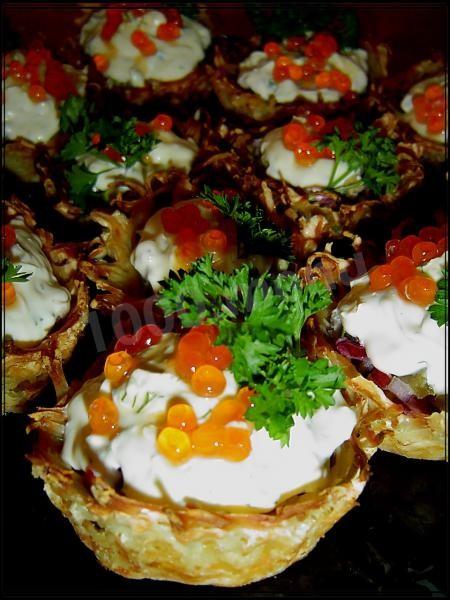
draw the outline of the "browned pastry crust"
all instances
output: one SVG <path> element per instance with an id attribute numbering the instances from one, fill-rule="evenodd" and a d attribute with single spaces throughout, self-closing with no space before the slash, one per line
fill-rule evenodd
<path id="1" fill-rule="evenodd" d="M 359 423 L 351 439 L 343 444 L 331 460 L 330 477 L 326 488 L 316 491 L 299 494 L 267 513 L 229 512 L 207 508 L 190 507 L 184 508 L 141 501 L 123 496 L 91 472 L 77 473 L 63 464 L 60 455 L 66 417 L 62 408 L 40 410 L 32 415 L 31 429 L 38 432 L 38 440 L 30 457 L 34 476 L 44 479 L 44 488 L 53 504 L 69 519 L 80 538 L 94 553 L 102 565 L 125 577 L 171 580 L 191 584 L 205 584 L 221 586 L 240 586 L 277 574 L 308 554 L 333 525 L 354 506 L 369 476 L 368 458 L 375 451 L 378 440 L 366 427 L 366 403 L 364 398 L 356 398 L 357 391 L 349 390 L 349 401 L 357 407 Z"/>
<path id="2" fill-rule="evenodd" d="M 5 377 L 5 400 L 3 408 L 5 412 L 22 412 L 28 403 L 38 395 L 51 379 L 57 397 L 61 397 L 69 389 L 62 366 L 71 356 L 88 320 L 89 301 L 87 287 L 83 277 L 78 271 L 78 256 L 73 244 L 54 244 L 51 234 L 37 227 L 33 215 L 28 207 L 15 197 L 5 202 L 5 211 L 10 219 L 18 215 L 23 217 L 27 226 L 31 228 L 40 238 L 43 244 L 43 248 L 51 264 L 57 279 L 71 292 L 72 300 L 70 312 L 43 341 L 32 347 L 20 348 L 11 340 L 6 341 L 4 349 L 5 355 L 3 365 Z"/>

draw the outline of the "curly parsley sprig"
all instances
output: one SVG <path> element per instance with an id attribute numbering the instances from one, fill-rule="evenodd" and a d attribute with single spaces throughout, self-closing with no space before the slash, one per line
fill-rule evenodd
<path id="1" fill-rule="evenodd" d="M 373 127 L 363 130 L 362 124 L 356 122 L 354 135 L 348 139 L 343 140 L 337 128 L 334 133 L 325 135 L 317 145 L 319 149 L 329 148 L 334 153 L 335 161 L 327 187 L 340 192 L 347 191 L 358 187 L 362 184 L 370 191 L 377 195 L 382 195 L 393 192 L 399 183 L 400 177 L 397 171 L 398 162 L 395 143 L 389 138 L 379 135 L 379 129 Z M 348 176 L 356 171 L 360 174 L 361 180 L 346 182 Z M 338 169 L 341 164 L 346 164 L 346 169 L 338 175 Z"/>
<path id="2" fill-rule="evenodd" d="M 103 160 L 111 163 L 111 169 L 116 165 L 130 168 L 159 143 L 156 137 L 151 131 L 140 136 L 136 131 L 137 118 L 133 117 L 129 119 L 125 119 L 119 116 L 115 116 L 111 119 L 93 117 L 93 107 L 88 105 L 85 99 L 71 96 L 63 105 L 61 111 L 61 127 L 64 132 L 70 134 L 70 138 L 59 154 L 63 160 L 70 163 L 77 160 L 81 155 L 88 154 L 97 156 Z M 73 163 L 70 169 L 66 171 L 72 200 L 81 208 L 85 208 L 87 199 L 94 195 L 93 188 L 98 174 L 93 174 L 85 167 Z M 105 154 L 98 149 L 101 148 L 111 148 L 122 160 L 114 160 L 114 153 Z"/>
<path id="3" fill-rule="evenodd" d="M 268 254 L 289 260 L 293 260 L 292 247 L 292 241 L 290 235 L 283 230 L 278 229 L 268 221 L 262 208 L 248 200 L 244 200 L 237 194 L 231 197 L 223 193 L 214 191 L 210 187 L 205 185 L 203 191 L 200 196 L 214 205 L 221 211 L 223 215 L 232 219 L 238 228 L 239 240 L 245 248 L 247 254 L 251 253 Z"/>
<path id="4" fill-rule="evenodd" d="M 26 282 L 30 278 L 32 274 L 22 271 L 22 265 L 13 263 L 7 258 L 2 258 L 2 283 L 15 283 Z"/>
<path id="5" fill-rule="evenodd" d="M 437 322 L 439 327 L 447 325 L 448 321 L 448 270 L 446 268 L 441 271 L 443 276 L 438 283 L 438 287 L 434 303 L 427 309 L 433 319 Z"/>
<path id="6" fill-rule="evenodd" d="M 170 278 L 162 282 L 162 288 L 157 303 L 166 316 L 177 313 L 183 326 L 192 327 L 204 322 L 218 326 L 219 334 L 216 343 L 228 345 L 233 355 L 231 369 L 239 385 L 249 385 L 255 392 L 252 408 L 245 415 L 258 429 L 265 428 L 271 437 L 287 445 L 294 415 L 311 416 L 318 408 L 334 405 L 334 391 L 344 386 L 344 377 L 340 368 L 329 366 L 326 360 L 311 362 L 304 357 L 300 344 L 300 337 L 303 326 L 309 317 L 328 306 L 331 301 L 330 292 L 320 281 L 304 286 L 296 274 L 256 274 L 246 263 L 229 274 L 213 269 L 212 257 L 208 255 L 194 263 L 189 273 L 172 273 Z"/>

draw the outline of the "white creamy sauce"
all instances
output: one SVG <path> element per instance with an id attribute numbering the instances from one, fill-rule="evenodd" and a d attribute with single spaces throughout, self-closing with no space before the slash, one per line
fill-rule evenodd
<path id="1" fill-rule="evenodd" d="M 132 254 L 130 260 L 135 269 L 139 272 L 143 279 L 151 285 L 154 291 L 158 291 L 161 286 L 157 283 L 168 276 L 170 270 L 175 269 L 177 261 L 176 256 L 176 247 L 174 243 L 174 235 L 166 233 L 161 222 L 161 211 L 158 211 L 149 219 L 141 233 L 141 240 L 137 245 Z"/>
<path id="2" fill-rule="evenodd" d="M 48 94 L 46 100 L 42 102 L 34 102 L 29 98 L 26 87 L 16 84 L 12 78 L 7 77 L 4 83 L 4 126 L 5 138 L 8 140 L 14 140 L 18 138 L 23 138 L 34 143 L 47 143 L 59 130 L 59 115 L 56 103 L 54 98 Z"/>
<path id="3" fill-rule="evenodd" d="M 284 181 L 295 187 L 307 188 L 314 187 L 329 187 L 330 180 L 335 164 L 335 159 L 319 159 L 310 166 L 303 166 L 296 160 L 294 152 L 286 148 L 283 142 L 282 128 L 277 128 L 266 135 L 263 139 L 261 145 L 261 155 L 267 174 L 275 179 Z M 345 195 L 354 195 L 360 192 L 363 188 L 362 184 L 346 190 L 344 186 L 360 182 L 361 178 L 360 173 L 356 171 L 350 171 L 339 183 L 338 191 Z M 348 164 L 341 160 L 334 176 L 334 180 L 345 174 L 348 169 Z"/>
<path id="4" fill-rule="evenodd" d="M 87 154 L 78 157 L 77 162 L 87 168 L 90 172 L 99 174 L 92 191 L 105 191 L 118 182 L 128 179 L 134 180 L 142 184 L 145 183 L 146 178 L 159 171 L 165 171 L 171 168 L 178 168 L 189 172 L 193 161 L 198 151 L 196 144 L 191 140 L 184 140 L 172 132 L 161 131 L 157 133 L 159 142 L 151 151 L 130 167 L 121 166 L 95 155 Z"/>
<path id="5" fill-rule="evenodd" d="M 238 84 L 245 89 L 249 89 L 265 100 L 274 97 L 277 103 L 285 103 L 292 102 L 298 98 L 303 98 L 310 102 L 337 102 L 344 94 L 332 89 L 307 89 L 301 81 L 293 81 L 289 79 L 277 82 L 273 79 L 274 59 L 268 57 L 265 52 L 256 51 L 251 53 L 247 59 L 240 63 L 240 74 L 238 78 Z M 351 91 L 360 94 L 366 90 L 368 82 L 368 66 L 367 51 L 360 49 L 331 54 L 323 70 L 337 69 L 346 74 L 351 80 Z M 303 65 L 308 57 L 295 53 L 286 52 L 282 54 L 290 57 L 295 65 Z"/>
<path id="6" fill-rule="evenodd" d="M 336 406 L 317 411 L 312 418 L 295 417 L 295 424 L 291 430 L 289 446 L 282 447 L 279 442 L 271 439 L 265 430 L 255 431 L 248 422 L 232 422 L 230 426 L 250 428 L 252 451 L 244 461 L 236 462 L 218 458 L 194 457 L 177 466 L 158 452 L 156 441 L 159 429 L 164 423 L 167 407 L 174 400 L 188 402 L 193 408 L 200 423 L 205 421 L 211 409 L 224 397 L 236 394 L 238 387 L 231 372 L 225 372 L 227 383 L 224 393 L 218 398 L 209 399 L 196 396 L 187 384 L 170 372 L 157 373 L 141 368 L 132 373 L 128 382 L 113 391 L 113 399 L 120 412 L 120 431 L 113 439 L 89 433 L 87 410 L 89 393 L 80 393 L 71 400 L 67 407 L 68 419 L 62 456 L 65 462 L 76 470 L 83 470 L 90 466 L 113 484 L 119 481 L 119 468 L 122 474 L 124 494 L 151 499 L 168 499 L 177 505 L 196 504 L 229 507 L 245 507 L 270 510 L 282 499 L 313 486 L 325 484 L 329 470 L 329 460 L 334 451 L 349 438 L 356 423 L 356 414 L 346 406 L 340 393 L 335 394 Z M 100 388 L 109 393 L 109 382 L 104 382 Z"/>
<path id="7" fill-rule="evenodd" d="M 447 135 L 446 131 L 441 133 L 429 133 L 427 130 L 427 123 L 419 123 L 416 118 L 413 106 L 413 97 L 417 94 L 423 94 L 428 86 L 435 83 L 444 86 L 445 90 L 445 98 L 448 94 L 447 87 L 446 75 L 443 75 L 426 79 L 413 86 L 408 93 L 403 99 L 401 103 L 401 109 L 405 114 L 405 118 L 413 129 L 421 136 L 425 138 L 441 144 L 445 144 Z"/>
<path id="8" fill-rule="evenodd" d="M 404 300 L 393 287 L 377 292 L 370 292 L 367 287 L 368 277 L 353 282 L 353 296 L 360 282 L 361 291 L 356 300 L 348 304 L 344 301 L 338 306 L 345 332 L 359 339 L 365 348 L 368 356 L 376 368 L 384 372 L 399 376 L 412 375 L 423 371 L 428 384 L 438 396 L 445 393 L 446 368 L 445 361 L 445 347 L 447 332 L 447 326 L 440 327 L 425 308 Z M 442 272 L 447 260 L 447 252 L 442 256 L 434 259 L 421 269 L 437 282 L 442 278 Z"/>
<path id="9" fill-rule="evenodd" d="M 125 13 L 125 18 L 109 42 L 105 42 L 100 35 L 106 19 L 104 10 L 94 13 L 81 31 L 81 43 L 87 53 L 92 56 L 99 54 L 104 55 L 108 58 L 109 65 L 104 75 L 119 83 L 135 87 L 144 87 L 146 82 L 152 80 L 164 82 L 175 81 L 182 79 L 192 72 L 205 55 L 204 51 L 210 45 L 211 37 L 207 28 L 183 15 L 183 24 L 180 37 L 172 41 L 164 41 L 156 37 L 158 26 L 167 22 L 165 17 L 160 11 L 152 10 L 139 17 L 134 16 L 129 12 Z M 143 31 L 156 46 L 157 52 L 150 56 L 145 56 L 131 43 L 131 36 L 136 29 Z"/>
<path id="10" fill-rule="evenodd" d="M 16 298 L 14 303 L 5 307 L 4 332 L 5 337 L 11 339 L 16 343 L 26 345 L 40 342 L 44 339 L 59 319 L 67 315 L 70 309 L 71 299 L 69 291 L 58 283 L 47 258 L 42 249 L 41 241 L 24 223 L 23 218 L 16 218 L 9 223 L 15 228 L 17 241 L 9 250 L 10 259 L 12 263 L 20 263 L 22 272 L 32 274 L 28 281 L 14 283 Z"/>

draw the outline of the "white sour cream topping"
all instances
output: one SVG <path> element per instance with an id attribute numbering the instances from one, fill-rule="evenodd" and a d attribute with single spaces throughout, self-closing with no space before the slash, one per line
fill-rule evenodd
<path id="1" fill-rule="evenodd" d="M 238 83 L 241 87 L 251 90 L 265 100 L 274 97 L 277 103 L 288 103 L 300 98 L 315 103 L 319 101 L 328 102 L 336 102 L 344 95 L 335 89 L 310 89 L 304 86 L 301 80 L 297 81 L 287 80 L 276 82 L 273 78 L 273 70 L 276 62 L 267 56 L 265 52 L 257 51 L 251 53 L 247 59 L 240 63 L 240 74 L 238 78 Z M 337 69 L 346 74 L 351 80 L 351 91 L 360 94 L 366 90 L 368 82 L 367 72 L 368 68 L 367 52 L 360 49 L 331 54 L 323 70 Z M 286 52 L 282 54 L 290 57 L 295 65 L 303 65 L 308 58 L 297 53 Z"/>
<path id="2" fill-rule="evenodd" d="M 266 135 L 263 139 L 261 145 L 261 157 L 267 174 L 275 179 L 284 181 L 295 187 L 307 188 L 314 187 L 328 187 L 335 164 L 335 159 L 318 159 L 312 166 L 303 166 L 296 160 L 294 152 L 286 148 L 283 142 L 282 128 L 277 128 Z M 358 194 L 363 188 L 362 184 L 345 190 L 345 186 L 362 181 L 359 171 L 350 171 L 339 183 L 338 192 L 349 196 Z M 348 164 L 341 160 L 334 175 L 334 181 L 347 172 Z"/>
<path id="3" fill-rule="evenodd" d="M 55 100 L 51 95 L 47 94 L 47 99 L 42 102 L 34 102 L 29 98 L 26 87 L 17 84 L 11 77 L 7 77 L 4 83 L 4 126 L 5 138 L 8 140 L 14 140 L 18 138 L 23 138 L 34 143 L 47 143 L 59 130 L 59 114 Z"/>
<path id="4" fill-rule="evenodd" d="M 16 343 L 24 345 L 38 343 L 44 339 L 59 319 L 67 315 L 70 309 L 71 299 L 69 291 L 60 285 L 54 275 L 50 264 L 42 249 L 41 240 L 24 223 L 23 219 L 18 217 L 9 223 L 15 228 L 17 242 L 9 250 L 10 259 L 12 263 L 20 263 L 22 272 L 32 274 L 27 281 L 14 284 L 16 298 L 14 303 L 5 307 L 4 334 L 6 338 L 10 338 Z"/>
<path id="5" fill-rule="evenodd" d="M 447 85 L 446 74 L 429 78 L 420 82 L 412 87 L 403 99 L 401 103 L 401 109 L 405 113 L 405 118 L 413 129 L 421 136 L 425 138 L 441 144 L 446 144 L 446 132 L 432 134 L 428 132 L 426 123 L 420 123 L 416 120 L 413 104 L 413 97 L 417 94 L 423 94 L 428 86 L 431 84 L 439 84 L 445 87 L 445 97 L 447 98 L 448 94 Z"/>
<path id="6" fill-rule="evenodd" d="M 130 259 L 132 264 L 142 277 L 146 281 L 151 285 L 154 291 L 158 291 L 161 286 L 157 283 L 168 276 L 170 270 L 174 270 L 177 264 L 176 251 L 176 247 L 174 241 L 175 236 L 166 232 L 161 222 L 161 211 L 158 211 L 149 219 L 141 233 L 141 240 L 137 245 L 132 254 Z"/>
<path id="7" fill-rule="evenodd" d="M 198 151 L 196 144 L 191 140 L 185 140 L 170 131 L 161 131 L 157 133 L 160 141 L 151 151 L 130 167 L 117 165 L 109 161 L 90 154 L 84 154 L 77 159 L 78 163 L 86 167 L 91 173 L 99 173 L 92 191 L 105 191 L 119 181 L 126 179 L 134 180 L 142 184 L 145 183 L 146 178 L 159 171 L 165 171 L 171 168 L 177 168 L 189 172 L 193 161 Z"/>
<path id="8" fill-rule="evenodd" d="M 344 299 L 339 308 L 344 330 L 352 336 L 357 337 L 365 348 L 368 356 L 376 368 L 384 372 L 399 376 L 412 375 L 423 371 L 428 384 L 437 395 L 445 394 L 446 385 L 445 345 L 447 333 L 447 326 L 439 327 L 436 321 L 432 319 L 427 309 L 402 299 L 393 287 L 377 292 L 370 292 L 367 287 L 368 279 L 364 277 L 354 282 L 352 298 L 358 288 L 358 281 L 361 289 L 356 301 L 349 303 Z M 421 269 L 437 282 L 442 278 L 442 272 L 447 260 L 447 252 L 442 256 L 434 259 Z"/>
<path id="9" fill-rule="evenodd" d="M 331 454 L 349 437 L 356 423 L 355 413 L 345 405 L 340 392 L 335 393 L 336 405 L 328 409 L 319 409 L 312 418 L 303 419 L 297 416 L 290 437 L 290 445 L 284 447 L 277 441 L 271 439 L 265 430 L 251 432 L 252 451 L 244 461 L 235 462 L 217 458 L 194 457 L 179 465 L 174 464 L 158 452 L 156 441 L 159 429 L 164 423 L 167 407 L 172 400 L 188 402 L 193 408 L 200 423 L 204 422 L 209 412 L 223 397 L 236 394 L 238 387 L 231 372 L 225 372 L 227 383 L 224 393 L 218 398 L 209 399 L 196 396 L 187 384 L 170 372 L 153 372 L 139 368 L 132 373 L 128 382 L 113 391 L 113 398 L 120 415 L 120 431 L 113 439 L 89 433 L 87 410 L 89 391 L 81 392 L 71 400 L 66 409 L 68 418 L 62 455 L 64 461 L 76 470 L 85 470 L 89 464 L 112 484 L 119 481 L 119 468 L 124 482 L 123 492 L 127 495 L 149 499 L 168 500 L 178 505 L 206 504 L 210 506 L 239 507 L 270 510 L 281 500 L 302 490 L 326 484 Z M 248 422 L 233 422 L 231 426 L 251 428 Z M 100 388 L 109 393 L 109 382 L 104 382 Z"/>
<path id="10" fill-rule="evenodd" d="M 206 27 L 182 15 L 183 24 L 180 37 L 172 41 L 165 41 L 156 37 L 158 26 L 167 22 L 165 17 L 160 11 L 152 10 L 139 17 L 127 12 L 123 21 L 109 42 L 105 42 L 100 35 L 106 20 L 106 13 L 102 10 L 93 14 L 81 30 L 81 43 L 87 53 L 92 56 L 99 54 L 106 56 L 110 64 L 103 74 L 121 84 L 137 87 L 144 87 L 147 81 L 154 80 L 164 82 L 180 80 L 192 72 L 205 56 L 204 52 L 211 42 L 211 35 Z M 157 52 L 150 56 L 145 56 L 131 43 L 131 36 L 136 29 L 143 31 L 156 46 Z"/>

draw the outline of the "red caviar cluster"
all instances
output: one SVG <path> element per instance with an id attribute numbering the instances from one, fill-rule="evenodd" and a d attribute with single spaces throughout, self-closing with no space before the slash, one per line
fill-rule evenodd
<path id="1" fill-rule="evenodd" d="M 50 52 L 41 45 L 35 45 L 24 53 L 23 60 L 14 59 L 14 53 L 10 53 L 5 56 L 5 67 L 3 71 L 3 79 L 10 77 L 16 82 L 28 86 L 27 91 L 31 100 L 38 103 L 47 100 L 47 94 L 51 95 L 58 101 L 64 101 L 71 94 L 76 95 L 77 93 L 75 82 L 65 69 L 63 64 L 52 58 Z"/>
<path id="2" fill-rule="evenodd" d="M 445 91 L 443 85 L 434 83 L 427 86 L 424 93 L 414 95 L 413 100 L 413 107 L 415 116 L 418 122 L 426 124 L 428 133 L 435 134 L 443 133 L 445 129 L 445 124 L 446 104 Z"/>
<path id="3" fill-rule="evenodd" d="M 339 50 L 338 43 L 334 37 L 326 33 L 318 33 L 308 40 L 303 37 L 292 37 L 287 39 L 284 45 L 287 51 L 302 53 L 308 58 L 303 65 L 297 65 L 290 56 L 283 54 L 283 47 L 275 42 L 268 42 L 264 47 L 264 51 L 268 57 L 275 60 L 273 75 L 274 80 L 278 82 L 289 79 L 295 81 L 303 80 L 314 84 L 319 89 L 323 88 L 334 89 L 343 94 L 350 93 L 352 80 L 344 73 L 336 69 L 325 70 L 326 64 L 330 56 Z"/>
<path id="4" fill-rule="evenodd" d="M 296 160 L 303 166 L 307 167 L 313 165 L 319 158 L 333 159 L 334 155 L 328 147 L 321 150 L 317 148 L 316 144 L 324 134 L 329 132 L 331 122 L 327 124 L 322 116 L 311 114 L 302 122 L 294 121 L 283 127 L 282 131 L 283 143 L 286 148 L 294 152 Z"/>
<path id="5" fill-rule="evenodd" d="M 166 22 L 159 25 L 157 29 L 156 36 L 160 40 L 168 42 L 176 40 L 180 37 L 183 24 L 182 18 L 178 10 L 173 8 L 161 9 L 166 18 Z M 105 11 L 106 15 L 104 24 L 100 35 L 105 42 L 109 43 L 119 28 L 124 19 L 125 10 L 112 8 Z M 157 51 L 156 45 L 146 32 L 138 28 L 131 33 L 131 43 L 138 49 L 142 56 L 146 57 L 154 55 Z M 109 68 L 109 61 L 107 56 L 103 54 L 97 54 L 92 58 L 97 69 L 103 73 Z M 146 13 L 147 9 L 132 9 L 131 14 L 136 17 L 140 17 Z"/>
<path id="6" fill-rule="evenodd" d="M 419 231 L 419 236 L 409 235 L 402 239 L 391 239 L 386 244 L 386 255 L 387 263 L 376 267 L 369 273 L 371 291 L 379 291 L 394 285 L 401 297 L 420 306 L 426 307 L 434 301 L 438 285 L 433 280 L 418 269 L 422 265 L 443 254 L 447 247 L 447 240 L 443 228 L 433 227 L 425 227 Z"/>
<path id="7" fill-rule="evenodd" d="M 219 259 L 224 256 L 227 250 L 236 244 L 236 229 L 233 221 L 224 217 L 221 212 L 208 201 L 197 200 L 161 210 L 161 223 L 167 233 L 175 235 L 175 241 L 177 258 L 180 268 L 188 269 L 192 262 L 209 253 L 214 253 Z"/>

